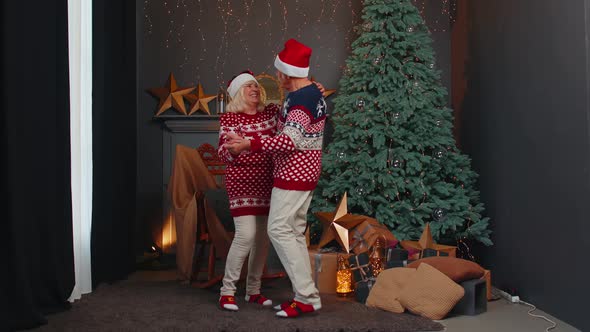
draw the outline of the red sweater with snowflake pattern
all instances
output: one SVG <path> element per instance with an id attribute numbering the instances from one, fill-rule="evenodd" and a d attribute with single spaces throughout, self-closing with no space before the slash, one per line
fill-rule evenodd
<path id="1" fill-rule="evenodd" d="M 273 158 L 274 168 L 273 175 L 274 179 L 273 186 L 280 189 L 306 191 L 313 190 L 317 185 L 321 171 L 322 146 L 327 107 L 320 91 L 314 83 L 289 93 L 281 111 L 278 116 L 277 127 L 277 135 L 269 138 L 255 137 L 251 142 L 251 152 L 269 152 Z"/>
<path id="2" fill-rule="evenodd" d="M 271 155 L 264 153 L 253 153 L 246 151 L 236 156 L 231 154 L 223 145 L 225 142 L 227 133 L 235 133 L 247 139 L 264 139 L 274 136 L 276 132 L 276 116 L 280 107 L 274 104 L 270 104 L 262 111 L 252 115 L 241 113 L 223 113 L 220 119 L 220 129 L 218 153 L 221 160 L 226 163 L 226 176 L 225 181 L 230 203 L 230 210 L 233 217 L 248 215 L 268 215 L 272 185 L 272 164 Z"/>

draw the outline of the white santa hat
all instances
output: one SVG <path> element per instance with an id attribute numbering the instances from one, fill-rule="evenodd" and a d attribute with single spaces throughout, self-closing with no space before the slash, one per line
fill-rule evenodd
<path id="1" fill-rule="evenodd" d="M 277 56 L 274 63 L 275 67 L 281 72 L 288 76 L 300 78 L 307 77 L 309 72 L 309 62 L 312 51 L 312 49 L 299 42 L 294 39 L 289 39 L 285 44 L 284 48 Z"/>
<path id="2" fill-rule="evenodd" d="M 257 80 L 256 79 L 251 71 L 245 71 L 237 76 L 231 80 L 229 82 L 227 90 L 231 98 L 233 99 L 243 84 L 248 83 L 246 82 L 252 81 L 256 82 L 258 84 Z"/>

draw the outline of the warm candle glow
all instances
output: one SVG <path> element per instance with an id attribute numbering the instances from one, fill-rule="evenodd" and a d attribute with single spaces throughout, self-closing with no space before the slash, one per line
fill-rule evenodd
<path id="1" fill-rule="evenodd" d="M 164 223 L 162 230 L 162 251 L 165 253 L 173 253 L 175 250 L 176 240 L 177 242 L 176 233 L 176 227 L 174 218 L 171 212 L 168 217 Z"/>
<path id="2" fill-rule="evenodd" d="M 352 286 L 352 274 L 349 268 L 344 270 L 341 270 L 337 271 L 337 288 L 336 290 L 338 295 L 342 295 L 343 296 L 349 294 L 353 291 Z"/>
<path id="3" fill-rule="evenodd" d="M 352 279 L 352 273 L 350 267 L 346 258 L 342 255 L 338 255 L 337 258 L 336 286 L 336 291 L 339 296 L 346 296 L 353 292 Z"/>

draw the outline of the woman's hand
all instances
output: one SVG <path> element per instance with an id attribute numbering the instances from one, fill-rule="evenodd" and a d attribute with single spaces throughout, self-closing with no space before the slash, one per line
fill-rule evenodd
<path id="1" fill-rule="evenodd" d="M 243 151 L 250 150 L 250 140 L 244 138 L 234 133 L 228 133 L 226 136 L 226 142 L 223 146 L 231 153 L 235 155 L 239 155 Z"/>
<path id="2" fill-rule="evenodd" d="M 326 97 L 325 91 L 326 92 L 325 88 L 321 83 L 314 81 L 312 81 L 318 88 L 322 94 L 323 97 Z"/>

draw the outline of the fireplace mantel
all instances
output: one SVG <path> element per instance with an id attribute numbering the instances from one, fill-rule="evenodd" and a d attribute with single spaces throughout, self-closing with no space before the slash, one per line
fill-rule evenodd
<path id="1" fill-rule="evenodd" d="M 154 119 L 162 122 L 164 128 L 173 133 L 209 133 L 213 132 L 218 133 L 219 129 L 219 115 L 194 115 L 189 116 L 183 115 L 168 115 L 155 117 Z"/>

